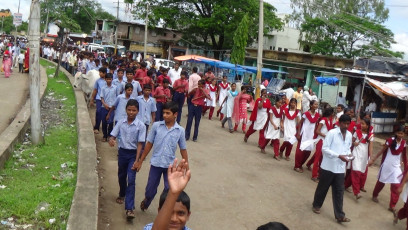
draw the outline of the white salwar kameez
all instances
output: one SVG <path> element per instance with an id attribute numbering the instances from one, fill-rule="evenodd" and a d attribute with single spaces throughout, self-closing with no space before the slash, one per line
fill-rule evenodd
<path id="1" fill-rule="evenodd" d="M 269 113 L 273 114 L 272 115 L 272 120 L 274 124 L 279 128 L 275 130 L 275 129 L 271 122 L 268 122 L 268 126 L 265 132 L 265 138 L 268 139 L 274 140 L 275 139 L 279 139 L 280 137 L 280 131 L 279 127 L 280 127 L 281 118 L 277 118 L 274 114 L 272 110 L 272 108 Z M 278 113 L 280 113 L 281 109 L 280 107 L 278 110 L 277 108 Z"/>
<path id="2" fill-rule="evenodd" d="M 235 96 L 234 96 L 229 92 L 227 92 L 227 99 L 222 108 L 221 113 L 222 113 L 228 118 L 232 117 L 232 115 L 234 107 L 234 100 Z M 236 97 L 238 95 L 237 93 Z"/>
<path id="3" fill-rule="evenodd" d="M 253 129 L 256 130 L 262 130 L 264 127 L 267 121 L 268 117 L 267 109 L 266 108 L 262 108 L 257 110 L 257 116 L 255 122 L 254 120 L 254 124 Z"/>
<path id="4" fill-rule="evenodd" d="M 220 107 L 225 98 L 228 94 L 229 89 L 230 91 L 230 86 L 228 82 L 227 85 L 228 83 L 228 87 L 225 89 L 220 86 L 218 87 L 220 87 L 219 94 L 219 105 Z"/>
<path id="5" fill-rule="evenodd" d="M 391 152 L 389 145 L 388 147 L 387 154 L 384 161 L 381 166 L 380 169 L 378 177 L 379 181 L 383 183 L 387 183 L 398 184 L 400 183 L 402 179 L 401 160 L 401 156 L 402 154 L 397 155 L 393 155 Z M 400 144 L 397 143 L 396 149 L 400 148 Z"/>
<path id="6" fill-rule="evenodd" d="M 363 173 L 365 173 L 368 162 L 368 150 L 369 142 L 365 143 L 361 143 L 361 142 L 356 146 L 355 146 L 352 152 L 352 154 L 355 158 L 354 159 L 351 163 L 352 163 L 352 170 L 355 171 L 359 171 Z M 357 143 L 359 141 L 356 133 L 354 133 L 353 137 L 358 139 L 356 139 Z M 363 134 L 362 138 L 365 139 L 367 135 L 368 134 Z M 369 140 L 370 142 L 373 141 L 374 138 L 372 136 Z"/>
<path id="7" fill-rule="evenodd" d="M 283 125 L 284 123 L 284 141 L 287 141 L 293 144 L 297 141 L 296 136 L 296 131 L 297 133 L 296 126 L 296 118 L 292 120 L 291 120 L 286 117 L 284 119 Z M 292 115 L 297 111 L 290 111 L 290 110 L 288 111 L 290 116 L 294 116 Z M 297 118 L 301 119 L 301 114 L 302 113 L 298 112 Z"/>
<path id="8" fill-rule="evenodd" d="M 216 107 L 216 91 L 211 91 L 209 85 L 207 88 L 209 91 L 209 96 L 212 98 L 210 99 L 207 98 L 206 101 L 206 106 L 212 107 Z"/>
<path id="9" fill-rule="evenodd" d="M 314 146 L 314 142 L 313 140 L 315 128 L 316 123 L 311 123 L 308 119 L 304 113 L 302 117 L 304 120 L 302 128 L 300 135 L 302 136 L 301 143 L 301 144 L 306 145 L 299 148 L 303 151 L 312 151 Z M 314 118 L 319 113 L 315 112 L 314 117 L 311 113 L 311 117 Z"/>

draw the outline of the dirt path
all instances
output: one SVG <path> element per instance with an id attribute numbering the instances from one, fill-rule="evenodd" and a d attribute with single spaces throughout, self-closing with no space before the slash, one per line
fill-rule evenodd
<path id="1" fill-rule="evenodd" d="M 379 196 L 380 203 L 376 204 L 370 200 L 378 171 L 378 167 L 370 167 L 366 188 L 369 193 L 362 193 L 363 198 L 356 202 L 352 194 L 346 192 L 344 199 L 344 210 L 352 222 L 342 225 L 335 223 L 330 191 L 322 208 L 322 214 L 316 215 L 311 210 L 314 192 L 317 184 L 310 180 L 311 172 L 307 171 L 301 175 L 293 171 L 294 157 L 292 153 L 290 162 L 284 161 L 277 161 L 272 158 L 272 148 L 268 146 L 266 155 L 260 153 L 257 144 L 258 132 L 249 138 L 248 143 L 243 143 L 243 133 L 231 134 L 220 127 L 219 121 L 202 118 L 198 142 L 188 142 L 188 150 L 192 172 L 192 178 L 186 190 L 192 201 L 191 206 L 192 214 L 188 223 L 189 227 L 196 230 L 221 229 L 229 230 L 234 229 L 256 229 L 259 225 L 272 221 L 282 222 L 291 229 L 333 230 L 346 228 L 363 230 L 384 229 L 405 229 L 405 220 L 394 227 L 392 223 L 392 213 L 387 211 L 390 193 L 388 184 Z M 153 221 L 157 213 L 158 201 L 157 195 L 150 208 L 144 213 L 138 207 L 143 197 L 149 169 L 149 160 L 145 162 L 141 171 L 136 175 L 136 217 L 132 223 L 125 220 L 124 206 L 114 203 L 118 192 L 116 148 L 110 148 L 107 143 L 101 143 L 102 137 L 99 133 L 96 137 L 99 159 L 100 191 L 100 203 L 98 229 L 102 230 L 109 229 L 143 229 L 144 225 Z M 185 126 L 186 117 L 183 115 L 181 124 Z M 400 200 L 396 208 L 403 206 Z M 160 193 L 163 187 L 161 183 L 159 189 Z M 90 116 L 94 118 L 94 109 Z"/>
<path id="2" fill-rule="evenodd" d="M 13 72 L 9 78 L 4 78 L 4 73 L 0 73 L 0 107 L 2 111 L 0 118 L 0 133 L 2 133 L 9 125 L 13 120 L 22 107 L 25 103 L 29 95 L 29 74 L 18 73 L 18 66 L 17 68 L 13 68 Z"/>

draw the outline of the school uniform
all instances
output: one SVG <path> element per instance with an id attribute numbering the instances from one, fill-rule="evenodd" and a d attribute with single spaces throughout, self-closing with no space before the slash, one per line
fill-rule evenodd
<path id="1" fill-rule="evenodd" d="M 163 114 L 162 109 L 163 111 L 163 105 L 167 102 L 167 98 L 163 97 L 159 97 L 161 98 L 156 98 L 156 108 L 157 106 L 155 121 L 162 121 L 163 119 Z M 154 95 L 157 96 L 166 95 L 169 99 L 171 95 L 170 93 L 170 89 L 169 88 L 165 88 L 162 86 L 156 87 Z"/>
<path id="2" fill-rule="evenodd" d="M 259 131 L 259 139 L 258 143 L 259 147 L 261 145 L 261 141 L 265 139 L 264 137 L 264 133 L 268 119 L 269 109 L 270 111 L 271 105 L 270 101 L 271 100 L 267 99 L 258 98 L 255 102 L 254 106 L 254 110 L 252 112 L 249 120 L 251 121 L 251 125 L 249 126 L 248 130 L 245 135 L 245 139 L 248 139 L 251 134 L 255 133 L 258 129 Z M 258 107 L 260 102 L 261 104 L 262 102 L 262 107 L 260 110 Z"/>
<path id="3" fill-rule="evenodd" d="M 108 138 L 108 134 L 112 131 L 113 127 L 114 113 L 111 113 L 109 118 L 110 119 L 106 120 L 106 117 L 114 104 L 117 96 L 118 96 L 116 87 L 113 85 L 109 86 L 105 86 L 103 89 L 102 87 L 101 97 L 109 107 L 109 109 L 107 109 L 103 106 L 101 107 L 101 111 L 100 113 L 102 121 L 102 124 L 103 138 Z"/>
<path id="4" fill-rule="evenodd" d="M 87 73 L 91 70 L 96 70 L 97 68 L 97 67 L 94 61 L 90 62 L 90 61 L 86 63 L 86 73 Z"/>
<path id="5" fill-rule="evenodd" d="M 146 187 L 145 194 L 144 207 L 148 208 L 157 193 L 157 189 L 160 183 L 161 176 L 163 175 L 164 183 L 164 190 L 169 189 L 167 174 L 168 166 L 173 163 L 175 157 L 175 153 L 178 145 L 180 150 L 186 150 L 185 129 L 175 122 L 174 126 L 168 129 L 164 121 L 159 121 L 154 123 L 153 124 L 151 130 L 148 135 L 146 141 L 153 144 L 153 151 L 150 162 L 151 165 L 149 173 L 148 180 Z"/>
<path id="6" fill-rule="evenodd" d="M 307 166 L 309 167 L 313 164 L 312 174 L 312 178 L 318 178 L 319 174 L 318 174 L 320 167 L 320 166 L 322 159 L 322 148 L 325 137 L 315 134 L 316 138 L 315 137 L 315 142 L 317 142 L 316 147 L 315 153 L 309 161 L 308 160 Z M 323 117 L 319 122 L 319 124 L 323 124 L 322 125 L 320 132 L 325 135 L 333 128 L 334 124 L 334 120 L 329 118 Z"/>
<path id="7" fill-rule="evenodd" d="M 131 99 L 136 99 L 131 96 L 128 98 L 127 99 L 125 94 L 121 94 L 117 96 L 115 101 L 113 105 L 115 108 L 115 114 L 114 119 L 115 123 L 117 123 L 122 120 L 126 118 L 127 118 L 126 107 L 126 105 L 130 98 Z"/>
<path id="8" fill-rule="evenodd" d="M 143 230 L 151 230 L 153 226 L 153 223 L 150 223 L 146 225 Z M 182 230 L 192 230 L 186 226 L 184 226 Z"/>
<path id="9" fill-rule="evenodd" d="M 148 76 L 147 75 L 147 70 L 145 69 L 137 69 L 137 71 L 136 71 L 134 79 L 140 83 L 138 84 L 142 84 L 143 82 L 144 77 Z"/>
<path id="10" fill-rule="evenodd" d="M 151 115 L 153 111 L 154 113 L 157 111 L 156 104 L 156 100 L 155 102 L 154 98 L 150 97 L 146 100 L 142 94 L 135 99 L 138 101 L 139 105 L 139 111 L 136 118 L 143 122 L 144 125 L 145 123 L 146 128 L 146 132 L 147 130 L 148 131 L 150 123 L 151 123 Z M 142 150 L 144 150 L 145 143 L 143 143 L 143 147 Z M 147 136 L 147 132 L 146 133 L 146 138 Z"/>
<path id="11" fill-rule="evenodd" d="M 219 96 L 218 100 L 219 106 L 220 108 L 226 96 L 227 97 L 228 95 L 228 91 L 230 90 L 230 86 L 228 82 L 225 83 L 221 82 L 218 87 L 219 87 Z M 220 121 L 221 119 L 222 121 L 224 114 L 221 113 L 220 117 Z M 219 111 L 218 113 L 217 111 L 217 117 L 218 115 Z"/>
<path id="12" fill-rule="evenodd" d="M 391 184 L 390 189 L 391 187 L 391 195 L 389 207 L 393 209 L 398 201 L 399 195 L 397 192 L 397 190 L 401 182 L 403 175 L 401 168 L 401 159 L 405 169 L 407 169 L 406 148 L 406 144 L 405 140 L 401 140 L 401 142 L 397 144 L 393 151 L 390 147 L 395 137 L 388 139 L 385 144 L 388 148 L 383 154 L 382 158 L 382 162 L 378 176 L 378 179 L 373 192 L 373 197 L 377 197 L 385 185 L 385 183 Z"/>
<path id="13" fill-rule="evenodd" d="M 127 82 L 127 79 L 124 75 L 121 82 L 118 78 L 117 78 L 112 81 L 112 85 L 116 86 L 118 91 L 118 95 L 124 93 L 125 89 L 125 86 Z"/>
<path id="14" fill-rule="evenodd" d="M 265 141 L 260 145 L 261 149 L 265 149 L 266 145 L 268 144 L 269 140 L 271 140 L 274 150 L 275 157 L 279 156 L 279 147 L 280 143 L 279 141 L 281 129 L 280 131 L 280 125 L 283 113 L 282 108 L 278 108 L 274 106 L 273 105 L 269 111 L 269 112 L 272 116 L 272 119 L 268 123 L 267 129 L 265 131 Z M 272 121 L 277 127 L 277 129 L 272 125 Z"/>
<path id="15" fill-rule="evenodd" d="M 211 99 L 206 99 L 206 106 L 210 108 L 209 115 L 209 120 L 211 120 L 214 112 L 214 110 L 216 106 L 216 95 L 217 87 L 210 84 L 207 85 L 207 89 L 209 92 L 209 97 L 210 95 Z"/>
<path id="16" fill-rule="evenodd" d="M 142 91 L 141 85 L 140 85 L 139 81 L 133 80 L 132 79 L 131 83 L 133 86 L 133 90 L 132 94 L 131 94 L 133 98 L 137 98 Z"/>
<path id="17" fill-rule="evenodd" d="M 134 210 L 135 187 L 136 171 L 131 169 L 136 159 L 137 149 L 137 145 L 141 142 L 145 142 L 146 130 L 145 126 L 140 120 L 136 119 L 131 123 L 129 125 L 127 118 L 118 122 L 118 123 L 109 135 L 115 137 L 122 136 L 118 141 L 118 170 L 119 192 L 119 197 L 125 197 L 125 210 Z"/>
<path id="18" fill-rule="evenodd" d="M 182 85 L 186 86 L 185 87 L 181 87 L 177 89 L 174 90 L 173 99 L 173 101 L 177 103 L 178 104 L 178 108 L 177 123 L 179 123 L 180 124 L 182 112 L 182 109 L 184 104 L 186 93 L 187 91 L 188 93 L 188 80 L 184 79 L 178 79 L 174 82 L 173 87 L 173 89 Z"/>
<path id="19" fill-rule="evenodd" d="M 172 85 L 172 82 L 169 76 L 165 75 L 160 75 L 157 79 L 157 85 L 158 83 L 160 87 L 161 86 L 163 85 L 163 80 L 166 79 L 168 80 L 170 85 Z"/>
<path id="20" fill-rule="evenodd" d="M 94 130 L 99 130 L 99 128 L 101 121 L 101 108 L 102 106 L 100 94 L 101 94 L 102 88 L 104 88 L 106 85 L 106 81 L 102 78 L 100 78 L 95 82 L 94 89 L 98 90 L 95 98 L 96 102 L 96 108 L 95 119 L 95 123 Z"/>
<path id="21" fill-rule="evenodd" d="M 301 115 L 300 111 L 296 109 L 294 110 L 290 110 L 287 108 L 283 110 L 285 112 L 283 113 L 284 119 L 284 141 L 280 148 L 280 152 L 283 153 L 285 150 L 285 157 L 289 157 L 292 150 L 293 144 L 297 142 L 296 135 L 297 130 L 296 129 L 296 118 L 301 119 Z"/>
<path id="22" fill-rule="evenodd" d="M 302 117 L 304 120 L 301 130 L 300 134 L 301 136 L 301 140 L 297 145 L 296 153 L 295 158 L 295 165 L 294 169 L 299 168 L 301 169 L 303 165 L 306 161 L 310 155 L 314 145 L 314 141 L 313 140 L 316 123 L 318 120 L 320 116 L 317 110 L 313 116 L 310 111 L 305 112 Z"/>
<path id="23" fill-rule="evenodd" d="M 364 133 L 363 134 L 361 130 L 357 130 L 353 135 L 353 137 L 358 144 L 358 145 L 353 147 L 352 153 L 355 158 L 351 163 L 351 169 L 349 179 L 349 181 L 346 177 L 345 188 L 352 186 L 354 195 L 358 195 L 360 192 L 360 190 L 364 184 L 365 178 L 365 174 L 367 170 L 368 166 L 368 154 L 369 145 L 374 139 L 373 133 L 368 134 Z"/>
<path id="24" fill-rule="evenodd" d="M 191 103 L 192 103 L 191 107 L 189 109 L 187 122 L 186 129 L 186 140 L 189 140 L 190 136 L 191 126 L 192 128 L 193 117 L 195 121 L 195 122 L 193 138 L 193 141 L 196 141 L 198 137 L 198 131 L 201 118 L 202 114 L 203 107 L 205 104 L 205 94 L 198 88 L 193 95 Z M 207 89 L 203 89 L 204 92 Z"/>

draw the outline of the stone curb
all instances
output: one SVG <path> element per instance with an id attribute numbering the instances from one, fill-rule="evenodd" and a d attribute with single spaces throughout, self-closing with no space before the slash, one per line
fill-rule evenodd
<path id="1" fill-rule="evenodd" d="M 67 71 L 60 66 L 60 70 L 69 78 L 75 94 L 77 109 L 77 121 L 78 147 L 78 155 L 77 180 L 76 187 L 71 207 L 67 225 L 67 230 L 96 230 L 98 221 L 98 210 L 99 186 L 97 168 L 97 154 L 92 123 L 89 114 L 87 105 L 82 90 L 73 88 L 74 81 L 74 77 Z M 56 66 L 57 64 L 53 62 L 49 62 Z"/>
<path id="2" fill-rule="evenodd" d="M 22 107 L 12 122 L 0 135 L 0 169 L 3 169 L 6 161 L 7 161 L 13 152 L 15 145 L 23 140 L 26 132 L 30 125 L 30 121 L 29 123 L 31 113 L 30 108 L 31 107 L 30 102 L 29 93 L 25 104 Z M 40 98 L 41 102 L 47 85 L 48 79 L 46 73 L 40 68 L 41 79 L 40 86 Z"/>

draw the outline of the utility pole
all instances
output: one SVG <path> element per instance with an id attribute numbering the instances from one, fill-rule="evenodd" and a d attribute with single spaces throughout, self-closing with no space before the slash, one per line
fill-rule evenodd
<path id="1" fill-rule="evenodd" d="M 147 3 L 146 5 L 146 9 L 145 26 L 144 43 L 144 54 L 143 59 L 146 60 L 147 50 L 147 42 L 148 28 L 148 24 L 149 20 L 148 16 L 149 10 L 149 3 Z"/>
<path id="2" fill-rule="evenodd" d="M 262 77 L 262 64 L 263 44 L 263 0 L 260 0 L 259 17 L 259 24 L 258 39 L 258 43 L 257 62 L 257 66 L 256 85 L 256 91 L 255 95 L 256 99 L 260 97 L 260 88 Z"/>
<path id="3" fill-rule="evenodd" d="M 114 54 L 117 55 L 117 48 L 118 38 L 118 34 L 119 18 L 119 4 L 120 4 L 119 0 L 116 2 L 113 3 L 117 3 L 117 19 L 115 25 L 116 25 L 115 36 L 115 47 Z"/>
<path id="4" fill-rule="evenodd" d="M 44 35 L 45 37 L 48 29 L 49 12 L 49 9 L 48 0 L 46 0 L 47 10 L 47 14 L 45 26 L 44 31 Z"/>
<path id="5" fill-rule="evenodd" d="M 20 5 L 20 1 L 22 0 L 19 0 L 18 8 L 18 12 L 19 14 Z M 16 25 L 16 37 L 17 35 L 17 31 L 18 25 Z"/>
<path id="6" fill-rule="evenodd" d="M 40 4 L 39 0 L 32 0 L 30 13 L 29 24 L 29 42 L 30 54 L 29 58 L 30 62 L 29 68 L 30 88 L 30 95 L 31 129 L 32 143 L 35 145 L 42 143 L 43 139 L 41 129 L 40 91 L 40 66 L 39 62 L 40 36 Z"/>

